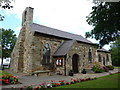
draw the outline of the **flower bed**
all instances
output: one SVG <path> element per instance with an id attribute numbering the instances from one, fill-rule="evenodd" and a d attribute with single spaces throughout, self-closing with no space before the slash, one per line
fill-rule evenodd
<path id="1" fill-rule="evenodd" d="M 53 80 L 51 80 L 51 83 L 47 84 L 48 83 L 44 82 L 43 83 L 38 85 L 35 87 L 34 87 L 31 85 L 26 87 L 22 87 L 27 89 L 25 90 L 37 90 L 49 88 L 52 88 L 65 85 L 73 84 L 82 82 L 90 80 L 92 80 L 96 79 L 96 77 L 92 77 L 92 78 L 87 77 L 83 79 L 78 78 L 76 79 L 71 79 L 71 81 L 69 82 L 65 82 L 65 80 L 61 80 L 57 82 Z M 13 86 L 12 88 L 14 88 Z"/>
<path id="2" fill-rule="evenodd" d="M 105 71 L 103 67 L 96 63 L 95 63 L 92 68 L 92 72 L 93 71 L 96 73 L 101 73 Z"/>
<path id="3" fill-rule="evenodd" d="M 105 66 L 110 70 L 113 70 L 115 68 L 111 65 L 107 65 L 109 66 Z"/>
<path id="4" fill-rule="evenodd" d="M 18 81 L 17 77 L 13 76 L 10 74 L 7 75 L 3 75 L 0 80 L 2 82 L 2 86 L 3 85 L 16 84 L 18 83 Z"/>
<path id="5" fill-rule="evenodd" d="M 21 88 L 21 89 L 24 88 L 26 90 L 37 90 L 49 88 L 52 88 L 65 85 L 74 84 L 83 82 L 91 80 L 93 80 L 97 79 L 96 76 L 91 77 L 80 78 L 74 79 L 72 77 L 70 82 L 65 82 L 65 80 L 61 80 L 56 82 L 55 80 L 46 80 L 48 81 L 41 83 L 43 84 L 38 84 L 35 88 L 34 85 L 26 86 Z M 112 73 L 108 74 L 111 75 L 115 74 L 120 73 L 120 72 L 115 72 L 117 73 Z M 52 82 L 47 83 L 45 82 L 50 81 Z M 13 88 L 15 87 L 10 87 Z"/>

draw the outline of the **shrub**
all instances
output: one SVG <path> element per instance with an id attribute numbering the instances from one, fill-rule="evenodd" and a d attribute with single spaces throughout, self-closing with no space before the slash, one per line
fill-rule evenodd
<path id="1" fill-rule="evenodd" d="M 71 80 L 70 84 L 74 84 L 76 82 L 72 81 Z"/>
<path id="2" fill-rule="evenodd" d="M 103 66 L 105 72 L 108 72 L 110 70 L 105 66 Z"/>
<path id="3" fill-rule="evenodd" d="M 45 88 L 46 82 L 44 82 L 41 84 L 41 88 Z"/>
<path id="4" fill-rule="evenodd" d="M 52 86 L 52 87 L 56 87 L 56 84 L 54 80 L 51 80 L 52 84 L 51 82 Z"/>
<path id="5" fill-rule="evenodd" d="M 86 81 L 90 80 L 90 78 L 86 77 L 88 78 L 85 78 Z"/>
<path id="6" fill-rule="evenodd" d="M 56 83 L 56 86 L 60 86 L 60 83 Z"/>
<path id="7" fill-rule="evenodd" d="M 94 73 L 99 73 L 104 72 L 104 68 L 98 64 L 96 63 L 95 63 L 92 68 L 92 71 L 96 72 Z"/>
<path id="8" fill-rule="evenodd" d="M 85 79 L 80 79 L 80 83 L 81 82 L 85 81 Z"/>
<path id="9" fill-rule="evenodd" d="M 33 90 L 33 89 L 32 85 L 28 86 L 27 85 L 26 90 Z"/>
<path id="10" fill-rule="evenodd" d="M 52 87 L 56 87 L 56 83 L 52 83 Z"/>
<path id="11" fill-rule="evenodd" d="M 69 71 L 69 76 L 73 76 L 74 74 L 72 70 Z"/>
<path id="12" fill-rule="evenodd" d="M 65 85 L 65 84 L 64 80 L 60 80 L 62 81 L 59 81 L 61 86 L 64 85 Z"/>
<path id="13" fill-rule="evenodd" d="M 3 85 L 10 84 L 14 84 L 18 83 L 18 81 L 17 77 L 13 76 L 10 74 L 6 75 L 3 75 L 2 78 L 2 83 Z"/>
<path id="14" fill-rule="evenodd" d="M 84 68 L 81 73 L 84 74 L 86 74 L 86 70 Z"/>
<path id="15" fill-rule="evenodd" d="M 66 82 L 66 85 L 69 85 L 69 82 Z"/>
<path id="16" fill-rule="evenodd" d="M 111 65 L 107 65 L 109 66 L 105 66 L 110 70 L 113 70 L 115 68 Z"/>

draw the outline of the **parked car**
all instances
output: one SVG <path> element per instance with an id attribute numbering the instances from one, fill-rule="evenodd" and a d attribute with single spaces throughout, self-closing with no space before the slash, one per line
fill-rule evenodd
<path id="1" fill-rule="evenodd" d="M 3 59 L 3 67 L 5 68 L 9 68 L 10 66 L 10 58 L 5 58 L 7 59 Z M 1 65 L 2 60 L 0 58 L 0 67 Z"/>

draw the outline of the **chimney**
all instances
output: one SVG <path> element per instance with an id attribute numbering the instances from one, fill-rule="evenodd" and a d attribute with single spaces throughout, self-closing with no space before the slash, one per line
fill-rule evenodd
<path id="1" fill-rule="evenodd" d="M 24 11 L 22 15 L 22 27 L 26 21 L 27 24 L 32 24 L 33 22 L 33 12 L 34 8 L 30 7 L 26 7 L 26 9 Z"/>

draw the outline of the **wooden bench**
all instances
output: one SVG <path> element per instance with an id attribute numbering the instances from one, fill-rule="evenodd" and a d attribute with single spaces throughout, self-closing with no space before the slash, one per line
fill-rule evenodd
<path id="1" fill-rule="evenodd" d="M 40 70 L 30 73 L 30 75 L 41 76 L 47 76 L 51 75 L 52 71 L 48 70 Z"/>

